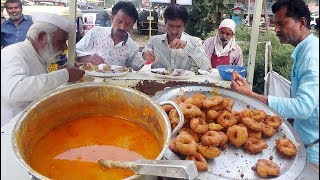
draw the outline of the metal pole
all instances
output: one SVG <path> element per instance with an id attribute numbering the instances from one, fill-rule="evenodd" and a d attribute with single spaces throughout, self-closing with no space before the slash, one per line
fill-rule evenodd
<path id="1" fill-rule="evenodd" d="M 261 16 L 262 2 L 264 0 L 256 0 L 255 3 L 254 9 L 254 13 L 253 20 L 251 28 L 251 34 L 249 51 L 248 68 L 248 70 L 247 79 L 251 86 L 252 87 L 254 75 L 255 63 L 256 53 L 258 42 L 259 31 L 260 21 Z"/>
<path id="2" fill-rule="evenodd" d="M 151 11 L 152 4 L 149 0 L 149 38 L 151 38 L 152 34 L 152 24 L 151 26 L 152 21 L 151 20 L 152 16 Z"/>
<path id="3" fill-rule="evenodd" d="M 176 0 L 171 0 L 171 4 L 176 4 Z"/>
<path id="4" fill-rule="evenodd" d="M 248 24 L 250 27 L 250 0 L 248 0 L 248 12 L 247 10 L 248 16 Z"/>
<path id="5" fill-rule="evenodd" d="M 76 52 L 75 48 L 76 42 L 76 32 L 77 26 L 70 34 L 69 32 L 68 47 L 68 64 L 73 66 L 75 64 Z M 76 24 L 77 12 L 77 0 L 69 0 L 69 19 Z"/>
<path id="6" fill-rule="evenodd" d="M 268 8 L 267 1 L 269 0 L 264 0 L 264 11 L 266 24 L 265 24 L 267 32 L 267 40 L 270 41 L 270 37 L 269 22 L 268 12 Z M 272 51 L 271 46 L 268 46 L 268 65 L 270 70 L 272 71 Z"/>

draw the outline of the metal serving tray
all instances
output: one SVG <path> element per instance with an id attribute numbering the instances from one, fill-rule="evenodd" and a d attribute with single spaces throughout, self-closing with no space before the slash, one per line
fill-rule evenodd
<path id="1" fill-rule="evenodd" d="M 251 168 L 256 165 L 258 159 L 273 159 L 271 160 L 280 166 L 280 176 L 273 178 L 274 179 L 292 180 L 297 178 L 303 170 L 306 164 L 306 151 L 302 142 L 293 127 L 282 117 L 283 123 L 278 129 L 278 131 L 272 138 L 264 138 L 268 144 L 268 148 L 263 150 L 261 153 L 254 155 L 249 154 L 241 148 L 235 148 L 229 144 L 226 150 L 222 151 L 220 156 L 212 160 L 207 160 L 209 167 L 208 171 L 199 173 L 198 179 L 246 179 L 250 180 L 257 179 L 263 179 Z M 165 89 L 155 94 L 152 99 L 159 102 L 175 98 L 180 95 L 190 96 L 196 93 L 204 93 L 208 98 L 215 94 L 219 94 L 224 97 L 231 97 L 234 101 L 233 111 L 240 111 L 246 107 L 253 109 L 255 108 L 263 110 L 270 115 L 280 115 L 268 106 L 250 97 L 228 90 L 215 87 L 203 86 L 185 86 L 178 86 Z M 297 155 L 292 159 L 285 158 L 276 152 L 275 144 L 276 140 L 284 136 L 285 136 L 291 140 L 297 147 Z M 169 159 L 182 159 L 175 154 L 168 148 L 164 155 L 164 158 Z"/>

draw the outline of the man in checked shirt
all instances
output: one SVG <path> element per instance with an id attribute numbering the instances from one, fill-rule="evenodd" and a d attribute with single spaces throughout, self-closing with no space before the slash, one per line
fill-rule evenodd
<path id="1" fill-rule="evenodd" d="M 138 67 L 142 67 L 146 61 L 152 61 L 152 68 L 167 68 L 182 69 L 194 71 L 197 71 L 199 68 L 203 70 L 208 70 L 211 66 L 210 60 L 204 50 L 201 39 L 196 37 L 191 36 L 184 32 L 185 28 L 188 18 L 188 13 L 185 7 L 177 5 L 171 5 L 166 8 L 164 12 L 165 26 L 167 33 L 161 35 L 157 35 L 150 38 L 142 52 L 140 57 L 135 58 L 132 66 Z"/>

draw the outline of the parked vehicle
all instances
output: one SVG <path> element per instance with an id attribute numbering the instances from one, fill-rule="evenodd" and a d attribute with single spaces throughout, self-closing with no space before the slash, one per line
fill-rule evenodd
<path id="1" fill-rule="evenodd" d="M 111 25 L 111 19 L 109 15 L 106 10 L 95 10 L 92 9 L 88 10 L 82 10 L 84 21 L 84 31 L 85 33 L 95 26 L 110 27 Z"/>
<path id="2" fill-rule="evenodd" d="M 151 18 L 149 15 L 149 11 L 143 11 L 139 13 L 139 16 L 137 22 L 137 27 L 139 34 L 147 34 L 149 33 L 149 29 L 150 19 L 151 21 L 151 31 L 152 35 L 154 35 L 158 33 L 158 13 L 154 11 L 151 12 Z"/>

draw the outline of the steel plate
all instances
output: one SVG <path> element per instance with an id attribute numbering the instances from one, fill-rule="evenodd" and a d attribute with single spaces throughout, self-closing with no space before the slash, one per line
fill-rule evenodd
<path id="1" fill-rule="evenodd" d="M 278 179 L 289 180 L 296 179 L 302 172 L 306 164 L 306 151 L 298 135 L 292 126 L 282 117 L 283 123 L 278 129 L 278 131 L 272 138 L 264 138 L 268 144 L 268 148 L 263 150 L 261 153 L 254 155 L 248 154 L 241 148 L 235 148 L 229 144 L 226 150 L 222 151 L 221 155 L 213 160 L 208 160 L 209 169 L 208 171 L 199 173 L 198 179 L 262 179 L 252 168 L 256 163 L 258 159 L 270 159 L 272 156 L 272 161 L 280 166 L 280 176 L 272 179 Z M 168 88 L 155 94 L 153 98 L 156 102 L 160 102 L 175 98 L 180 95 L 190 96 L 196 93 L 204 93 L 207 97 L 211 97 L 214 94 L 220 94 L 221 96 L 233 98 L 234 102 L 233 111 L 240 111 L 246 107 L 264 110 L 269 115 L 280 115 L 273 110 L 268 106 L 257 100 L 229 90 L 214 87 L 200 86 L 178 86 L 174 87 Z M 276 140 L 284 136 L 285 136 L 291 140 L 297 147 L 297 155 L 292 159 L 285 158 L 276 152 L 275 145 Z M 176 155 L 168 148 L 164 156 L 167 159 L 181 159 Z"/>

